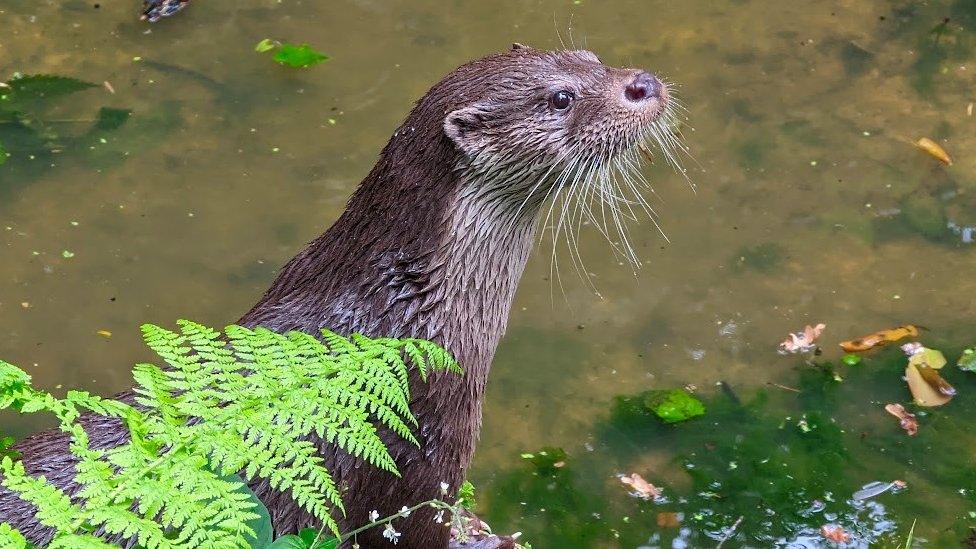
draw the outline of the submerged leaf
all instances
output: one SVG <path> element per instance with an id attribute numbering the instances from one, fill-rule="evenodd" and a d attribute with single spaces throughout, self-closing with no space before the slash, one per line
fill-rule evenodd
<path id="1" fill-rule="evenodd" d="M 850 536 L 840 525 L 826 524 L 821 527 L 820 532 L 825 539 L 838 544 L 844 543 L 848 543 L 852 540 Z"/>
<path id="2" fill-rule="evenodd" d="M 681 389 L 675 389 L 668 391 L 650 391 L 644 399 L 644 406 L 650 410 L 659 418 L 666 423 L 676 423 L 700 416 L 705 414 L 705 408 L 702 402 Z"/>
<path id="3" fill-rule="evenodd" d="M 940 406 L 949 402 L 955 393 L 955 389 L 948 385 L 935 370 L 928 368 L 919 368 L 914 365 L 910 364 L 906 368 L 905 375 L 909 388 L 916 403 L 921 406 L 930 407 Z M 951 394 L 943 391 L 950 390 Z M 923 369 L 927 374 L 922 374 Z"/>
<path id="4" fill-rule="evenodd" d="M 619 481 L 633 489 L 632 495 L 644 499 L 654 499 L 661 496 L 661 489 L 648 482 L 640 474 L 634 473 L 629 476 L 623 475 L 619 476 Z"/>
<path id="5" fill-rule="evenodd" d="M 923 137 L 916 141 L 915 145 L 947 166 L 951 166 L 953 162 L 951 158 L 944 148 L 934 141 L 928 138 Z"/>
<path id="6" fill-rule="evenodd" d="M 329 57 L 313 49 L 307 44 L 298 45 L 288 44 L 282 44 L 279 50 L 274 56 L 274 60 L 281 64 L 296 68 L 304 68 L 327 60 Z"/>
<path id="7" fill-rule="evenodd" d="M 8 81 L 4 94 L 7 100 L 12 102 L 39 99 L 47 99 L 70 94 L 96 86 L 96 84 L 69 77 L 52 75 L 25 75 Z"/>
<path id="8" fill-rule="evenodd" d="M 132 112 L 130 109 L 120 109 L 104 107 L 99 110 L 97 119 L 95 123 L 95 129 L 100 130 L 113 130 L 122 126 L 129 118 Z"/>
<path id="9" fill-rule="evenodd" d="M 841 348 L 846 352 L 850 353 L 857 352 L 863 352 L 877 347 L 886 345 L 907 337 L 916 337 L 920 334 L 917 327 L 913 325 L 906 325 L 899 327 L 880 331 L 852 340 L 840 343 Z"/>
<path id="10" fill-rule="evenodd" d="M 912 436 L 916 434 L 918 429 L 918 423 L 915 415 L 909 412 L 900 404 L 888 404 L 884 407 L 886 411 L 900 420 L 900 427 L 905 430 L 908 435 Z"/>

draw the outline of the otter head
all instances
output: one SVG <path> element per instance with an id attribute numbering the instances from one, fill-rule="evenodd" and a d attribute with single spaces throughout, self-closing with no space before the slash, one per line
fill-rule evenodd
<path id="1" fill-rule="evenodd" d="M 608 160 L 643 141 L 670 107 L 670 95 L 667 86 L 654 75 L 639 69 L 620 69 L 606 66 L 591 51 L 541 51 L 517 44 L 510 51 L 480 60 L 463 67 L 442 84 L 451 85 L 451 80 L 462 77 L 467 83 L 461 106 L 448 113 L 444 121 L 444 132 L 470 159 L 481 161 L 519 159 L 523 163 L 559 164 L 577 155 L 586 155 L 595 161 Z M 478 86 L 470 86 L 472 78 L 477 79 Z"/>
<path id="2" fill-rule="evenodd" d="M 644 142 L 655 140 L 669 161 L 674 161 L 673 149 L 683 150 L 674 134 L 676 103 L 667 85 L 654 75 L 641 69 L 606 67 L 594 53 L 583 50 L 543 51 L 516 44 L 509 51 L 463 65 L 431 91 L 445 100 L 443 130 L 459 153 L 458 163 L 463 169 L 477 173 L 483 187 L 503 189 L 519 212 L 536 213 L 546 198 L 563 188 L 563 209 L 549 210 L 560 218 L 553 228 L 560 230 L 578 227 L 584 221 L 594 221 L 608 237 L 610 230 L 620 235 L 609 240 L 631 260 L 637 261 L 624 233 L 624 218 L 633 218 L 634 205 L 654 215 L 638 191 L 647 184 L 639 170 L 643 159 L 650 157 Z M 595 203 L 610 216 L 592 215 L 590 208 Z"/>

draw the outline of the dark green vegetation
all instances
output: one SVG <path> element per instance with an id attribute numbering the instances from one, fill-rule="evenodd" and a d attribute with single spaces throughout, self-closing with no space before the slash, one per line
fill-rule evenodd
<path id="1" fill-rule="evenodd" d="M 441 348 L 424 340 L 353 337 L 348 339 L 323 330 L 322 341 L 303 333 L 280 334 L 231 326 L 223 333 L 183 320 L 178 334 L 152 325 L 143 326 L 144 341 L 168 364 L 166 370 L 147 363 L 134 367 L 136 403 L 125 403 L 71 390 L 62 400 L 30 386 L 30 375 L 0 360 L 0 410 L 10 408 L 24 414 L 45 411 L 57 416 L 61 430 L 71 435 L 71 453 L 78 458 L 77 478 L 83 488 L 71 498 L 43 478 L 29 476 L 16 455 L 5 455 L 0 463 L 4 486 L 38 508 L 37 520 L 56 531 L 50 547 L 108 547 L 95 532 L 135 539 L 141 547 L 266 547 L 270 542 L 270 516 L 239 476 L 267 479 L 276 489 L 288 492 L 332 534 L 341 536 L 330 513 L 342 508 L 341 493 L 308 438 L 313 433 L 378 468 L 397 473 L 396 465 L 378 434 L 379 425 L 412 442 L 416 421 L 409 410 L 408 367 L 416 368 L 424 380 L 431 370 L 450 370 L 460 375 L 459 365 Z M 75 421 L 86 412 L 120 419 L 132 434 L 130 443 L 107 450 L 92 450 L 86 431 Z M 24 539 L 7 527 L 0 542 L 9 547 L 25 547 Z M 307 535 L 283 541 L 285 547 L 302 547 Z M 311 539 L 325 537 L 318 531 Z"/>
<path id="2" fill-rule="evenodd" d="M 33 162 L 44 164 L 54 155 L 71 153 L 86 149 L 94 149 L 105 143 L 107 134 L 125 124 L 131 115 L 131 110 L 108 107 L 102 107 L 92 116 L 74 118 L 64 118 L 51 116 L 49 112 L 68 96 L 99 87 L 95 84 L 69 77 L 52 75 L 17 75 L 0 86 L 0 164 L 4 163 L 9 156 L 20 163 Z"/>
<path id="3" fill-rule="evenodd" d="M 255 51 L 262 53 L 274 51 L 274 60 L 282 65 L 294 68 L 306 68 L 330 59 L 327 55 L 317 51 L 307 44 L 296 45 L 294 44 L 276 42 L 269 39 L 264 39 L 255 46 Z"/>
<path id="4" fill-rule="evenodd" d="M 890 548 L 904 542 L 912 523 L 947 519 L 952 525 L 926 540 L 939 547 L 957 546 L 976 524 L 976 463 L 967 436 L 976 407 L 976 377 L 967 372 L 946 372 L 961 395 L 943 408 L 920 409 L 912 404 L 901 375 L 906 360 L 898 349 L 889 349 L 867 357 L 857 366 L 798 366 L 796 391 L 774 388 L 740 396 L 727 387 L 702 396 L 709 413 L 697 419 L 673 426 L 657 420 L 646 407 L 648 394 L 617 397 L 607 418 L 597 426 L 597 453 L 562 454 L 563 468 L 535 458 L 501 475 L 488 487 L 490 518 L 502 524 L 518 524 L 531 539 L 543 540 L 550 547 L 616 542 L 624 546 L 670 547 L 678 537 L 689 547 L 713 547 L 742 516 L 729 546 L 781 546 L 791 541 L 823 542 L 819 529 L 826 523 L 841 525 L 857 543 Z M 657 452 L 666 447 L 675 456 L 668 466 L 685 472 L 663 487 L 663 500 L 643 501 L 626 496 L 627 489 L 613 479 L 614 473 L 630 473 L 630 463 Z M 901 402 L 919 416 L 919 433 L 909 438 L 882 409 L 887 402 Z M 889 492 L 864 501 L 854 501 L 850 496 L 871 481 L 905 480 L 909 487 L 902 493 Z M 929 490 L 943 494 L 945 508 L 936 511 L 915 496 Z M 606 483 L 584 483 L 576 474 L 593 468 L 605 472 Z M 601 461 L 607 453 L 620 459 L 610 469 Z M 661 470 L 637 470 L 653 482 Z M 676 513 L 681 529 L 669 523 L 669 513 Z M 952 517 L 939 516 L 951 508 Z"/>

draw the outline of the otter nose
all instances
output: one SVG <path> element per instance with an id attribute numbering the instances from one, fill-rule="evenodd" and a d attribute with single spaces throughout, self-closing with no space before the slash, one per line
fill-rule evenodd
<path id="1" fill-rule="evenodd" d="M 625 89 L 625 95 L 628 100 L 637 103 L 641 102 L 653 97 L 660 98 L 662 84 L 656 77 L 646 72 L 639 72 Z"/>

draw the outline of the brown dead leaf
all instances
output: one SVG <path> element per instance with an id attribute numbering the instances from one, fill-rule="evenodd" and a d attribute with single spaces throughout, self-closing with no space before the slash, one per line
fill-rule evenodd
<path id="1" fill-rule="evenodd" d="M 941 378 L 936 370 L 929 368 L 920 368 L 913 364 L 909 364 L 906 368 L 905 373 L 906 380 L 914 400 L 919 406 L 933 407 L 943 405 L 950 401 L 955 394 L 955 389 Z"/>
<path id="2" fill-rule="evenodd" d="M 658 512 L 656 518 L 657 526 L 661 528 L 678 528 L 680 525 L 680 519 L 677 513 L 673 512 Z"/>
<path id="3" fill-rule="evenodd" d="M 905 325 L 893 329 L 883 330 L 852 340 L 840 343 L 840 345 L 845 352 L 862 352 L 867 351 L 876 347 L 883 346 L 907 337 L 916 337 L 920 334 L 917 327 L 913 325 Z"/>
<path id="4" fill-rule="evenodd" d="M 934 141 L 928 138 L 923 137 L 916 141 L 915 145 L 947 166 L 951 166 L 953 162 L 951 158 L 944 148 Z"/>
<path id="5" fill-rule="evenodd" d="M 793 354 L 810 352 L 817 348 L 816 341 L 825 330 L 825 324 L 821 323 L 814 326 L 807 325 L 802 332 L 789 333 L 789 338 L 780 343 L 778 352 L 781 354 Z"/>
<path id="6" fill-rule="evenodd" d="M 835 543 L 848 543 L 852 540 L 850 536 L 841 526 L 829 524 L 826 524 L 821 527 L 820 532 L 823 537 L 828 540 Z"/>
<path id="7" fill-rule="evenodd" d="M 915 415 L 909 412 L 900 404 L 887 404 L 884 409 L 890 414 L 899 419 L 901 428 L 905 430 L 908 435 L 912 436 L 916 434 L 918 429 L 918 423 Z"/>
<path id="8" fill-rule="evenodd" d="M 654 499 L 661 496 L 661 489 L 648 482 L 637 473 L 627 476 L 623 475 L 619 477 L 620 481 L 634 490 L 634 494 L 643 499 Z"/>

